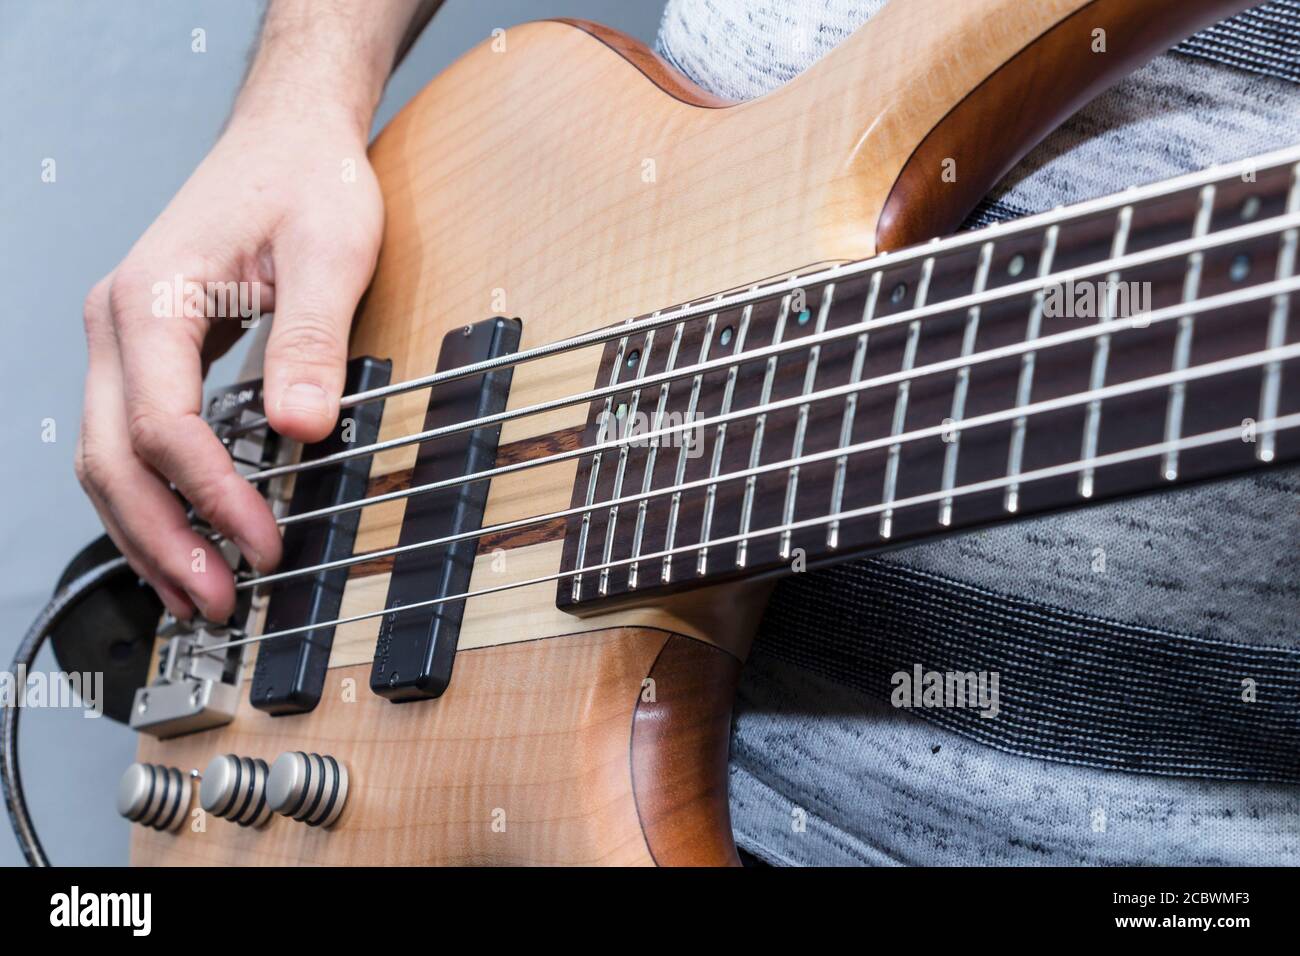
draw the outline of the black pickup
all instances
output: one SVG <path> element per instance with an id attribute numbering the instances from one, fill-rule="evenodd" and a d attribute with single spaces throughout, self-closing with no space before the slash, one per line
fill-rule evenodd
<path id="1" fill-rule="evenodd" d="M 262 642 L 258 650 L 251 692 L 252 706 L 275 716 L 311 711 L 320 700 L 335 630 L 332 626 Z M 294 578 L 271 585 L 264 633 L 338 619 L 349 568 L 343 567 L 306 577 Z M 289 525 L 284 531 L 282 568 L 306 567 L 352 556 L 361 511 L 349 510 L 327 517 Z M 299 514 L 365 497 L 372 456 L 355 457 L 341 464 L 304 471 L 295 476 L 289 514 Z M 303 448 L 302 460 L 315 460 L 343 450 L 376 442 L 384 405 L 377 400 L 345 410 L 336 429 L 324 441 Z M 349 362 L 345 393 L 350 394 L 385 385 L 389 382 L 391 363 L 367 357 Z"/>
<path id="2" fill-rule="evenodd" d="M 397 703 L 440 696 L 449 684 L 465 601 L 461 599 L 382 617 L 370 682 L 373 692 Z M 385 606 L 390 609 L 462 593 L 468 588 L 478 541 L 468 537 L 450 545 L 418 549 L 396 556 Z M 409 545 L 480 529 L 490 483 L 478 481 L 408 498 L 398 544 Z M 431 387 L 423 430 L 453 425 L 505 410 L 512 370 L 508 367 Z M 491 468 L 495 464 L 500 425 L 452 434 L 421 445 L 411 478 L 412 487 L 450 479 Z M 519 320 L 498 317 L 446 334 L 438 361 L 439 372 L 458 368 L 517 351 L 522 328 Z"/>

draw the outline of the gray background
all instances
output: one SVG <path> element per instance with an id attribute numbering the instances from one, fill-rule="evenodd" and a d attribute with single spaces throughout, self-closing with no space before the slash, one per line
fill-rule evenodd
<path id="1" fill-rule="evenodd" d="M 6 412 L 0 419 L 3 507 L 0 511 L 0 668 L 8 669 L 14 648 L 71 556 L 101 530 L 73 475 L 72 462 L 79 422 L 85 357 L 81 326 L 81 304 L 91 285 L 115 266 L 211 146 L 237 89 L 260 17 L 261 4 L 252 0 L 119 0 L 111 5 L 51 0 L 0 0 L 0 286 L 5 292 L 7 347 L 0 352 L 0 375 Z M 24 713 L 22 741 L 24 780 L 36 825 L 52 862 L 115 866 L 127 862 L 129 828 L 112 807 L 117 778 L 134 757 L 134 734 L 106 719 L 89 720 L 74 711 L 35 710 Z M 448 0 L 395 76 L 379 109 L 379 126 L 452 59 L 500 28 L 550 15 L 595 19 L 651 42 L 660 16 L 660 0 Z M 0 826 L 0 864 L 23 862 L 8 826 Z M 210 383 L 231 381 L 239 368 L 237 353 L 214 366 Z M 57 162 L 57 183 L 41 183 L 41 162 L 49 156 Z M 207 53 L 191 53 L 191 30 L 206 29 Z M 42 421 L 51 417 L 57 425 L 54 443 L 41 441 Z M 48 650 L 37 668 L 54 669 Z"/>

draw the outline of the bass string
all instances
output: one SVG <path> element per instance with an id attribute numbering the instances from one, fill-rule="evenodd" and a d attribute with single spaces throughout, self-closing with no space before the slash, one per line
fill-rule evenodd
<path id="1" fill-rule="evenodd" d="M 834 340 L 1020 297 L 1095 276 L 1121 272 L 1134 267 L 1176 259 L 1246 240 L 1278 235 L 1300 226 L 1300 213 L 1289 213 L 1207 236 L 1145 250 L 1060 272 L 1032 278 L 984 292 L 974 293 L 862 322 L 736 356 L 728 356 L 648 378 L 647 384 L 700 374 L 766 356 Z M 317 459 L 267 468 L 244 475 L 251 482 L 258 483 L 284 476 L 336 465 L 353 459 L 541 413 L 628 390 L 634 383 L 620 383 L 530 406 L 343 450 Z M 802 287 L 786 283 L 768 292 L 735 297 L 735 302 L 712 300 L 690 307 L 695 313 L 674 321 L 728 311 L 735 305 L 767 298 Z M 620 339 L 635 334 L 647 322 L 656 328 L 664 324 L 662 315 L 594 333 Z M 511 355 L 437 375 L 445 376 L 471 369 L 492 370 Z M 851 266 L 828 271 L 827 277 L 843 277 L 851 272 Z M 875 267 L 879 258 L 864 261 Z M 1186 309 L 1204 298 L 1180 306 Z"/>
<path id="2" fill-rule="evenodd" d="M 944 435 L 1006 422 L 1028 419 L 1101 400 L 1163 389 L 1172 385 L 1234 373 L 1300 357 L 1300 343 L 1096 389 L 992 412 L 966 419 L 887 436 L 725 473 L 540 515 L 504 522 L 439 538 L 375 550 L 309 566 L 294 568 L 255 577 L 242 577 L 236 584 L 237 589 L 249 589 L 407 553 L 589 513 L 605 508 L 619 508 L 642 501 L 650 501 L 704 487 L 894 446 L 902 447 Z"/>
<path id="3" fill-rule="evenodd" d="M 1134 317 L 1110 320 L 1104 325 L 1097 324 L 994 348 L 803 395 L 764 403 L 726 413 L 546 455 L 445 480 L 356 499 L 277 518 L 278 525 L 287 526 L 392 501 L 456 487 L 525 469 L 559 463 L 594 453 L 620 449 L 625 445 L 654 441 L 688 431 L 739 420 L 798 405 L 852 395 L 901 382 L 1069 344 L 1177 320 L 1193 315 L 1300 291 L 1300 277 L 1257 285 L 1248 289 L 1168 307 Z M 623 384 L 623 390 L 645 388 L 640 379 Z"/>
<path id="4" fill-rule="evenodd" d="M 197 654 L 210 654 L 278 638 L 288 637 L 391 615 L 439 606 L 443 604 L 571 578 L 577 574 L 586 574 L 694 553 L 706 548 L 714 548 L 825 525 L 837 521 L 842 523 L 878 514 L 887 509 L 898 510 L 1000 490 L 1014 483 L 1022 485 L 1071 475 L 1087 469 L 1100 469 L 1136 461 L 1242 439 L 1242 429 L 1237 426 L 1089 458 L 896 500 L 785 523 L 707 541 L 605 562 L 575 570 L 562 571 L 408 604 L 252 636 L 236 630 L 236 639 L 193 650 Z M 1300 427 L 1300 412 L 1255 423 L 1255 434 L 1275 433 Z"/>
<path id="5" fill-rule="evenodd" d="M 991 235 L 1003 238 L 1065 222 L 1081 220 L 1086 217 L 1207 185 L 1247 176 L 1255 182 L 1260 174 L 1289 166 L 1293 168 L 1293 185 L 1300 180 L 1300 146 L 1294 146 L 1229 164 L 1130 189 L 1123 192 L 953 235 L 898 251 L 886 251 L 866 260 L 843 264 L 771 284 L 696 303 L 492 359 L 344 396 L 339 404 L 343 409 L 447 382 L 604 343 L 623 336 L 659 328 L 720 310 L 726 311 L 808 285 L 869 272 L 877 267 L 894 266 L 925 257 L 941 255 L 991 240 Z M 233 438 L 268 425 L 264 415 L 239 425 L 231 432 Z"/>

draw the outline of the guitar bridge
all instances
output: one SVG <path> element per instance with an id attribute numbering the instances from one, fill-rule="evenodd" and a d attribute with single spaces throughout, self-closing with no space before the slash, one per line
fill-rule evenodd
<path id="1" fill-rule="evenodd" d="M 203 622 L 196 626 L 184 625 L 167 615 L 158 632 L 167 640 L 160 655 L 158 675 L 151 684 L 136 691 L 130 717 L 131 729 L 163 739 L 209 729 L 228 723 L 233 719 L 239 700 L 239 673 L 243 657 L 243 647 L 229 647 L 220 652 L 205 653 L 204 648 L 225 644 L 238 635 L 230 627 Z"/>

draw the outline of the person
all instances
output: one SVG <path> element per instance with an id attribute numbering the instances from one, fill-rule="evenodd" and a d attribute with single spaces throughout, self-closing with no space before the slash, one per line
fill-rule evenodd
<path id="1" fill-rule="evenodd" d="M 731 802 L 738 843 L 761 860 L 780 863 L 1300 863 L 1296 774 L 1272 757 L 1296 749 L 1298 732 L 1261 721 L 1246 744 L 1228 736 L 1209 764 L 1195 747 L 1233 717 L 1204 670 L 1209 658 L 1228 662 L 1215 676 L 1234 684 L 1261 653 L 1275 654 L 1281 673 L 1299 674 L 1300 477 L 1287 470 L 965 535 L 794 579 L 779 588 L 741 685 L 732 744 Z M 275 430 L 305 443 L 323 438 L 337 418 L 349 324 L 376 262 L 384 217 L 380 192 L 364 155 L 371 118 L 388 74 L 439 4 L 414 0 L 328 4 L 272 0 L 246 81 L 218 143 L 120 265 L 89 292 L 85 312 L 89 361 L 77 473 L 114 541 L 175 615 L 223 619 L 235 606 L 230 576 L 189 574 L 191 550 L 201 545 L 168 481 L 261 572 L 276 566 L 281 543 L 270 513 L 199 417 L 203 370 L 230 342 L 231 323 L 153 319 L 151 286 L 159 275 L 262 283 L 262 308 L 276 312 L 265 355 L 266 413 Z M 1099 98 L 1045 141 L 982 204 L 972 224 L 1023 215 L 1300 142 L 1300 4 L 1277 0 L 1182 43 Z M 759 96 L 795 76 L 882 8 L 885 0 L 667 0 L 657 52 L 703 88 L 734 100 Z M 893 709 L 879 687 L 897 661 L 926 654 L 963 668 L 977 653 L 1020 677 L 1004 705 L 1047 716 L 1039 721 L 972 723 Z M 1094 640 L 1098 665 L 1065 688 L 1045 663 L 1076 652 L 1081 630 Z M 1115 704 L 1110 685 L 1136 673 L 1149 690 L 1130 708 Z M 1169 725 L 1172 743 L 1153 743 L 1133 728 L 1132 715 Z M 883 633 L 896 655 L 863 653 L 857 644 Z M 340 161 L 356 160 L 355 183 L 339 180 Z M 1181 669 L 1201 677 L 1191 688 L 1168 677 Z M 950 608 L 943 614 L 897 612 L 906 607 Z"/>

